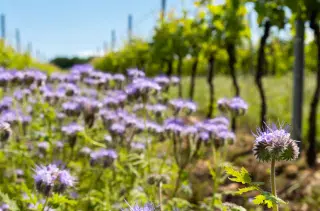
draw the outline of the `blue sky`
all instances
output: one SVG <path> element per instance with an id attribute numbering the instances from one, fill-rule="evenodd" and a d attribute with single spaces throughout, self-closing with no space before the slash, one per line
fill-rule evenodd
<path id="1" fill-rule="evenodd" d="M 0 13 L 6 14 L 7 26 L 7 39 L 9 43 L 15 46 L 15 28 L 20 30 L 22 46 L 25 50 L 28 42 L 32 42 L 33 52 L 40 50 L 42 57 L 51 58 L 58 55 L 65 55 L 69 56 L 76 55 L 85 55 L 95 53 L 98 47 L 102 49 L 104 41 L 110 42 L 111 38 L 111 30 L 115 28 L 117 36 L 117 47 L 127 38 L 127 26 L 128 14 L 133 14 L 133 31 L 135 35 L 146 37 L 150 36 L 157 19 L 161 4 L 160 0 L 79 0 L 1 0 Z M 181 10 L 182 6 L 181 0 L 167 0 L 167 9 L 176 8 L 177 12 Z M 185 7 L 192 8 L 192 0 L 184 0 Z"/>

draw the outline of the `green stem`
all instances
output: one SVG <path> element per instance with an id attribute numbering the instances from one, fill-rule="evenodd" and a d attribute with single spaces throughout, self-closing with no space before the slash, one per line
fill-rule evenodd
<path id="1" fill-rule="evenodd" d="M 147 129 L 144 130 L 147 132 L 146 139 L 146 155 L 148 166 L 148 174 L 152 173 L 151 172 L 151 168 L 150 155 L 150 145 L 148 139 L 148 133 Z M 146 102 L 145 104 L 144 102 L 144 125 L 146 129 L 147 113 Z"/>
<path id="2" fill-rule="evenodd" d="M 160 182 L 159 185 L 159 199 L 160 211 L 163 211 L 162 204 L 162 182 Z"/>
<path id="3" fill-rule="evenodd" d="M 180 186 L 180 182 L 183 170 L 184 169 L 180 168 L 178 173 L 178 177 L 177 177 L 174 191 L 172 197 L 173 199 L 175 197 L 178 190 Z"/>
<path id="4" fill-rule="evenodd" d="M 276 190 L 275 175 L 275 159 L 272 159 L 271 164 L 271 176 L 270 174 L 271 182 L 271 188 L 272 194 L 276 197 L 277 197 Z M 278 211 L 279 209 L 278 210 L 278 205 L 277 203 L 273 205 L 273 211 Z"/>
<path id="5" fill-rule="evenodd" d="M 47 196 L 43 206 L 42 211 L 45 211 L 45 209 L 47 205 L 49 197 Z"/>
<path id="6" fill-rule="evenodd" d="M 220 161 L 220 151 L 218 150 L 213 146 L 213 160 L 214 160 L 213 164 L 215 167 L 215 173 L 216 173 L 213 184 L 213 188 L 212 201 L 212 205 L 214 208 L 215 204 L 215 201 L 216 193 L 218 189 L 220 177 L 220 165 L 219 167 Z"/>

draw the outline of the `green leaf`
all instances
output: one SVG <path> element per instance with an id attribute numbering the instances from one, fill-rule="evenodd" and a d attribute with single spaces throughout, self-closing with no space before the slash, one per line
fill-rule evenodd
<path id="1" fill-rule="evenodd" d="M 264 204 L 265 198 L 266 200 L 265 196 L 260 194 L 260 195 L 255 196 L 253 202 L 254 204 L 259 205 Z"/>
<path id="2" fill-rule="evenodd" d="M 8 205 L 9 205 L 11 211 L 17 211 L 19 210 L 17 205 L 15 201 L 10 199 L 8 195 L 2 192 L 0 192 L 0 197 L 2 200 L 2 202 Z"/>
<path id="3" fill-rule="evenodd" d="M 268 192 L 262 192 L 261 194 L 256 196 L 253 201 L 254 204 L 261 205 L 267 205 L 268 208 L 272 208 L 274 205 L 275 204 L 279 203 L 286 204 L 286 202 L 279 198 L 275 196 Z"/>
<path id="4" fill-rule="evenodd" d="M 237 194 L 241 194 L 240 195 L 244 193 L 256 190 L 259 190 L 259 188 L 255 186 L 249 186 L 251 187 L 240 188 L 238 189 Z"/>
<path id="5" fill-rule="evenodd" d="M 225 169 L 226 173 L 230 176 L 232 176 L 231 178 L 229 177 L 230 180 L 235 182 L 239 182 L 243 184 L 251 184 L 252 180 L 247 170 L 243 167 L 242 167 L 240 171 L 235 170 L 234 168 L 230 166 L 226 166 Z"/>

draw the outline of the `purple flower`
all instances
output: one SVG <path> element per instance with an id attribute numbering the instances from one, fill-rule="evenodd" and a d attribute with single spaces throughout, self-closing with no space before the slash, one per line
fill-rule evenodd
<path id="1" fill-rule="evenodd" d="M 71 73 L 74 75 L 87 75 L 94 70 L 93 66 L 89 64 L 76 64 L 78 65 L 74 65 L 71 69 Z"/>
<path id="2" fill-rule="evenodd" d="M 184 123 L 182 119 L 172 118 L 165 120 L 164 124 L 164 128 L 166 132 L 167 131 L 170 134 L 175 134 L 180 135 L 184 128 Z"/>
<path id="3" fill-rule="evenodd" d="M 62 108 L 65 113 L 69 116 L 79 116 L 81 112 L 82 107 L 80 103 L 76 102 L 68 101 L 70 102 L 66 102 L 62 104 Z"/>
<path id="4" fill-rule="evenodd" d="M 23 89 L 21 90 L 16 90 L 14 93 L 14 97 L 19 100 L 21 100 L 26 97 L 30 95 L 31 93 L 32 92 L 28 89 Z"/>
<path id="5" fill-rule="evenodd" d="M 117 81 L 121 82 L 125 80 L 125 76 L 122 74 L 114 74 L 113 77 L 114 80 Z"/>
<path id="6" fill-rule="evenodd" d="M 247 110 L 248 109 L 248 105 L 243 99 L 239 97 L 234 97 L 236 98 L 232 98 L 229 103 L 229 109 L 234 113 L 237 115 L 241 115 L 245 114 L 245 113 Z"/>
<path id="7" fill-rule="evenodd" d="M 138 69 L 128 69 L 127 71 L 127 75 L 132 78 L 145 77 L 145 73 L 142 71 Z"/>
<path id="8" fill-rule="evenodd" d="M 4 97 L 0 102 L 0 114 L 2 111 L 9 110 L 10 107 L 12 106 L 13 100 L 11 97 Z"/>
<path id="9" fill-rule="evenodd" d="M 227 126 L 229 126 L 230 122 L 229 121 L 226 117 L 222 116 L 218 116 L 220 117 L 214 117 L 216 118 L 206 120 L 206 122 L 213 124 L 219 125 L 220 124 Z"/>
<path id="10" fill-rule="evenodd" d="M 0 71 L 0 86 L 6 86 L 13 78 L 13 77 L 10 73 L 6 71 L 2 71 L 1 73 Z"/>
<path id="11" fill-rule="evenodd" d="M 87 147 L 83 147 L 80 151 L 79 153 L 86 156 L 87 155 L 91 155 L 89 154 L 93 151 L 91 149 Z"/>
<path id="12" fill-rule="evenodd" d="M 62 149 L 64 147 L 64 143 L 60 141 L 57 141 L 55 144 L 56 148 L 58 149 Z"/>
<path id="13" fill-rule="evenodd" d="M 208 132 L 205 132 L 203 131 L 199 133 L 198 136 L 199 140 L 206 142 L 208 142 L 210 140 L 210 136 Z"/>
<path id="14" fill-rule="evenodd" d="M 160 125 L 156 123 L 148 121 L 146 124 L 146 126 L 149 132 L 157 134 L 157 135 L 163 133 L 164 129 L 163 126 Z"/>
<path id="15" fill-rule="evenodd" d="M 198 131 L 197 127 L 193 126 L 185 126 L 182 132 L 183 135 L 191 136 L 195 136 L 198 132 Z"/>
<path id="16" fill-rule="evenodd" d="M 79 94 L 80 90 L 79 89 L 75 84 L 69 83 L 63 83 L 65 84 L 60 84 L 58 88 L 58 90 L 63 91 L 64 91 L 67 96 L 73 96 Z"/>
<path id="17" fill-rule="evenodd" d="M 110 132 L 113 134 L 120 135 L 122 136 L 125 132 L 126 128 L 123 124 L 117 123 L 113 123 L 115 124 L 112 124 L 110 128 Z"/>
<path id="18" fill-rule="evenodd" d="M 174 99 L 169 101 L 169 104 L 175 111 L 177 113 L 181 111 L 186 110 L 187 113 L 195 112 L 197 108 L 197 105 L 193 102 L 188 100 L 180 99 Z"/>
<path id="19" fill-rule="evenodd" d="M 170 83 L 170 79 L 165 75 L 162 75 L 154 77 L 154 81 L 158 83 L 161 87 L 167 87 Z"/>
<path id="20" fill-rule="evenodd" d="M 131 144 L 131 148 L 138 151 L 143 151 L 145 148 L 146 147 L 145 144 L 137 142 L 132 142 Z"/>
<path id="21" fill-rule="evenodd" d="M 21 169 L 16 169 L 15 172 L 18 177 L 22 177 L 24 175 L 24 171 Z"/>
<path id="22" fill-rule="evenodd" d="M 72 123 L 70 124 L 62 127 L 62 132 L 63 132 L 67 135 L 75 135 L 80 132 L 84 130 L 84 128 L 80 125 L 79 125 L 76 123 Z"/>
<path id="23" fill-rule="evenodd" d="M 229 99 L 225 98 L 220 98 L 222 99 L 219 99 L 217 103 L 218 105 L 219 110 L 222 112 L 226 112 L 229 107 Z"/>
<path id="24" fill-rule="evenodd" d="M 149 203 L 148 203 L 143 206 L 134 205 L 132 208 L 129 204 L 129 207 L 131 208 L 123 210 L 124 211 L 156 211 L 156 209 L 153 204 Z"/>
<path id="25" fill-rule="evenodd" d="M 117 152 L 111 149 L 102 149 L 95 151 L 91 152 L 90 157 L 91 158 L 90 162 L 91 166 L 94 166 L 98 164 L 102 165 L 105 169 L 106 168 L 110 166 L 111 166 L 114 161 L 118 156 Z"/>
<path id="26" fill-rule="evenodd" d="M 216 135 L 216 139 L 220 141 L 224 144 L 226 143 L 230 144 L 233 144 L 235 142 L 236 138 L 235 134 L 233 132 L 224 130 L 220 130 Z"/>
<path id="27" fill-rule="evenodd" d="M 120 90 L 115 90 L 108 93 L 106 98 L 104 99 L 103 104 L 107 106 L 112 106 L 114 107 L 123 106 L 125 101 L 127 100 L 127 95 L 124 91 Z"/>
<path id="28" fill-rule="evenodd" d="M 154 94 L 161 90 L 161 89 L 160 85 L 153 80 L 146 78 L 137 78 L 133 80 L 133 82 L 126 87 L 126 93 L 131 97 L 134 99 L 137 98 L 142 97 L 144 104 L 146 101 L 150 95 Z"/>
<path id="29" fill-rule="evenodd" d="M 160 114 L 166 111 L 167 107 L 166 106 L 162 104 L 160 104 L 148 105 L 150 104 L 146 105 L 146 109 L 153 112 L 157 114 Z"/>
<path id="30" fill-rule="evenodd" d="M 10 206 L 7 204 L 5 203 L 0 206 L 0 211 L 10 211 Z"/>
<path id="31" fill-rule="evenodd" d="M 45 151 L 49 149 L 50 146 L 48 142 L 39 142 L 38 144 L 38 148 Z"/>
<path id="32" fill-rule="evenodd" d="M 259 161 L 268 162 L 272 160 L 280 161 L 287 160 L 294 160 L 298 158 L 299 153 L 299 149 L 296 143 L 296 141 L 292 140 L 289 132 L 281 127 L 277 128 L 276 126 L 272 127 L 267 125 L 265 130 L 258 129 L 257 132 L 255 141 L 253 149 L 253 152 L 255 156 Z"/>
<path id="33" fill-rule="evenodd" d="M 74 186 L 75 178 L 71 176 L 69 172 L 66 170 L 61 170 L 55 165 L 49 164 L 51 165 L 45 166 L 37 166 L 35 170 L 34 178 L 36 185 L 37 190 L 41 193 L 47 196 L 51 195 L 52 192 L 56 192 L 60 193 L 65 192 L 66 188 Z"/>

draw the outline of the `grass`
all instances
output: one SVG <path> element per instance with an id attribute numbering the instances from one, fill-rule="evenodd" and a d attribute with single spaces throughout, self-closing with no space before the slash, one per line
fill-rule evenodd
<path id="1" fill-rule="evenodd" d="M 289 73 L 288 75 L 282 76 L 265 77 L 263 80 L 263 84 L 266 92 L 267 104 L 267 120 L 271 122 L 283 122 L 291 125 L 292 96 L 293 76 Z M 248 102 L 249 106 L 248 113 L 238 120 L 238 127 L 247 130 L 248 132 L 255 131 L 255 129 L 259 124 L 260 114 L 260 99 L 256 85 L 254 83 L 254 78 L 249 75 L 239 76 L 240 92 L 241 97 Z M 308 122 L 310 103 L 314 92 L 316 79 L 312 73 L 305 76 L 304 91 L 303 118 L 303 137 L 306 137 L 308 129 Z M 196 79 L 195 96 L 194 100 L 198 103 L 199 109 L 199 114 L 203 116 L 207 110 L 209 99 L 209 89 L 205 77 L 199 77 Z M 232 84 L 231 77 L 219 75 L 214 79 L 215 91 L 215 103 L 219 98 L 226 97 L 233 97 L 234 91 Z M 187 77 L 182 79 L 183 87 L 183 96 L 187 98 L 189 91 L 189 77 Z M 171 90 L 171 95 L 177 96 L 177 89 L 175 88 Z M 317 122 L 318 135 L 320 135 L 320 121 Z M 215 106 L 214 115 L 218 115 L 219 113 L 218 109 Z M 320 110 L 318 107 L 317 119 L 320 119 Z"/>

